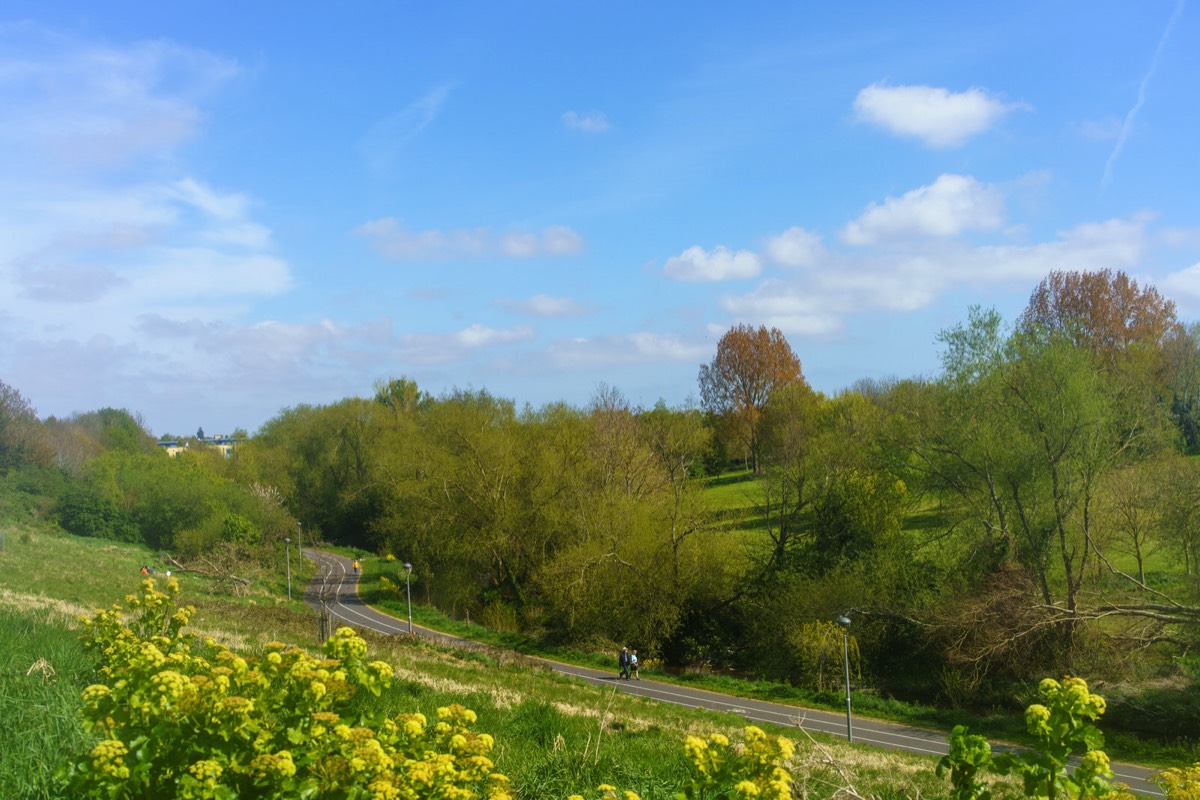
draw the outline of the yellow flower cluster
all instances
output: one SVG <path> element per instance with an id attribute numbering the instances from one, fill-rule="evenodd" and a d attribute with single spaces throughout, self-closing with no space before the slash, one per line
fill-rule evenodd
<path id="1" fill-rule="evenodd" d="M 349 627 L 340 628 L 323 646 L 322 658 L 275 641 L 264 645 L 256 656 L 234 653 L 208 637 L 198 644 L 184 631 L 192 610 L 173 608 L 179 585 L 171 580 L 161 592 L 152 578 L 121 607 L 98 611 L 86 621 L 85 646 L 100 658 L 103 683 L 87 687 L 82 694 L 86 723 L 104 739 L 71 768 L 72 789 L 80 796 L 154 796 L 164 786 L 175 786 L 175 797 L 201 799 L 251 797 L 279 800 L 298 797 L 358 797 L 385 800 L 512 800 L 510 779 L 495 770 L 493 736 L 472 729 L 478 720 L 476 712 L 455 703 L 438 709 L 433 723 L 421 712 L 388 716 L 349 701 L 363 691 L 376 696 L 393 680 L 393 667 L 384 661 L 367 661 L 367 644 Z M 782 764 L 793 756 L 793 743 L 750 725 L 737 745 L 721 734 L 687 738 L 684 749 L 695 770 L 685 794 L 686 798 L 714 795 L 775 800 L 790 798 L 792 778 Z M 638 794 L 605 784 L 596 788 L 599 800 L 639 800 Z"/>
<path id="2" fill-rule="evenodd" d="M 701 796 L 719 788 L 732 786 L 738 798 L 765 798 L 769 800 L 790 800 L 793 781 L 789 772 L 781 764 L 794 756 L 794 743 L 783 737 L 770 736 L 756 726 L 748 726 L 744 729 L 745 743 L 740 746 L 732 745 L 726 736 L 716 733 L 704 738 L 693 736 L 687 737 L 684 744 L 685 754 L 692 763 L 694 771 L 690 785 L 684 790 L 687 797 Z"/>
<path id="3" fill-rule="evenodd" d="M 639 795 L 632 791 L 618 792 L 617 788 L 608 784 L 601 784 L 595 788 L 600 800 L 640 800 Z M 577 794 L 572 794 L 566 800 L 585 800 L 584 796 Z"/>
<path id="4" fill-rule="evenodd" d="M 1168 769 L 1154 778 L 1154 782 L 1163 790 L 1169 800 L 1200 800 L 1200 761 L 1189 767 L 1175 768 Z"/>
<path id="5" fill-rule="evenodd" d="M 124 761 L 123 756 L 129 752 L 127 746 L 121 741 L 106 739 L 97 744 L 91 751 L 91 766 L 103 776 L 123 780 L 129 777 L 130 772 Z"/>
<path id="6" fill-rule="evenodd" d="M 439 709 L 433 727 L 421 713 L 386 717 L 369 709 L 350 718 L 345 703 L 363 690 L 377 696 L 393 679 L 393 667 L 384 661 L 367 661 L 367 644 L 350 628 L 340 628 L 324 646 L 322 658 L 277 642 L 268 643 L 256 657 L 235 653 L 207 638 L 199 645 L 183 630 L 190 615 L 173 608 L 179 586 L 172 581 L 160 592 L 151 578 L 121 607 L 98 611 L 85 621 L 85 645 L 101 659 L 104 682 L 84 689 L 83 702 L 87 725 L 106 738 L 72 767 L 71 782 L 79 795 L 142 796 L 162 786 L 176 786 L 176 796 L 187 798 L 341 796 L 356 786 L 353 796 L 380 798 L 479 798 L 510 800 L 509 779 L 494 771 L 492 736 L 470 730 L 477 720 L 475 713 L 457 704 Z"/>
<path id="7" fill-rule="evenodd" d="M 1090 692 L 1086 681 L 1078 677 L 1067 677 L 1061 682 L 1051 678 L 1043 679 L 1039 684 L 1039 692 L 1044 702 L 1030 705 L 1025 712 L 1026 727 L 1030 734 L 1042 741 L 1047 741 L 1064 733 L 1068 735 L 1088 722 L 1099 718 L 1106 712 L 1106 700 L 1101 696 Z"/>

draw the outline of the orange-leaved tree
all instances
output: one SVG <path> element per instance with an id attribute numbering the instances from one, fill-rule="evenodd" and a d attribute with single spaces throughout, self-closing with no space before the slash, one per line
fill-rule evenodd
<path id="1" fill-rule="evenodd" d="M 719 341 L 717 351 L 711 362 L 700 367 L 699 384 L 704 409 L 720 416 L 749 457 L 755 472 L 759 472 L 759 423 L 773 393 L 786 386 L 804 382 L 800 361 L 779 329 L 738 324 L 725 333 Z"/>

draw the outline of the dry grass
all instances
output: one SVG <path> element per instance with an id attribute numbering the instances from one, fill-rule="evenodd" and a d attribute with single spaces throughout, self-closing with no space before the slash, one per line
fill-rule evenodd
<path id="1" fill-rule="evenodd" d="M 21 613 L 39 617 L 42 621 L 65 625 L 71 628 L 79 627 L 79 618 L 94 613 L 96 609 L 39 594 L 16 592 L 0 586 L 0 607 L 5 607 Z"/>

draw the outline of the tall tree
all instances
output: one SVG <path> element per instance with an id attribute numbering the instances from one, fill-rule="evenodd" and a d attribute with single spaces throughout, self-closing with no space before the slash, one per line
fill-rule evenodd
<path id="1" fill-rule="evenodd" d="M 49 459 L 49 451 L 45 444 L 42 427 L 31 404 L 15 389 L 0 380 L 0 477 L 12 469 L 34 464 L 45 464 Z"/>
<path id="2" fill-rule="evenodd" d="M 1074 344 L 1095 354 L 1109 368 L 1143 357 L 1149 357 L 1156 373 L 1162 370 L 1162 349 L 1169 340 L 1181 332 L 1174 302 L 1165 298 L 1152 286 L 1141 287 L 1124 272 L 1105 269 L 1094 272 L 1051 272 L 1036 288 L 1020 320 L 1020 327 L 1028 332 L 1039 330 L 1064 334 Z"/>
<path id="3" fill-rule="evenodd" d="M 723 334 L 712 362 L 700 367 L 698 381 L 704 408 L 724 419 L 748 454 L 755 472 L 760 470 L 760 448 L 759 435 L 760 421 L 773 393 L 786 386 L 804 382 L 800 361 L 783 335 L 777 328 L 753 327 L 741 323 Z"/>

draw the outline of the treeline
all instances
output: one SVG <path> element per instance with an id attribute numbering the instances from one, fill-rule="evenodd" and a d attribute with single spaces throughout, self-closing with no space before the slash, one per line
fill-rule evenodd
<path id="1" fill-rule="evenodd" d="M 698 375 L 702 407 L 636 409 L 615 389 L 602 385 L 585 409 L 557 403 L 534 410 L 474 389 L 433 397 L 405 377 L 379 383 L 373 396 L 283 410 L 225 460 L 198 450 L 169 460 L 123 411 L 39 422 L 21 396 L 6 387 L 0 458 L 9 490 L 22 480 L 43 513 L 74 533 L 140 541 L 193 558 L 218 547 L 268 545 L 291 533 L 394 555 L 413 564 L 413 596 L 463 618 L 557 642 L 604 648 L 623 641 L 675 665 L 709 664 L 820 687 L 837 683 L 841 633 L 830 620 L 848 614 L 867 681 L 883 688 L 959 702 L 996 702 L 1001 690 L 1045 674 L 1075 671 L 1097 676 L 1167 679 L 1194 699 L 1200 665 L 1190 653 L 1200 631 L 1200 468 L 1200 337 L 1156 290 L 1107 271 L 1052 274 L 1037 287 L 1023 316 L 1009 322 L 982 308 L 941 335 L 943 369 L 934 377 L 861 383 L 832 397 L 813 391 L 804 380 L 799 359 L 779 331 L 741 326 L 731 329 Z"/>
<path id="2" fill-rule="evenodd" d="M 247 559 L 270 561 L 269 546 L 296 530 L 294 519 L 276 490 L 254 482 L 237 480 L 235 466 L 214 449 L 197 445 L 171 458 L 145 430 L 140 418 L 128 411 L 109 408 L 39 421 L 30 402 L 14 389 L 0 381 L 0 515 L 7 519 L 50 522 L 72 534 L 142 544 L 185 560 L 202 557 L 228 564 Z"/>

